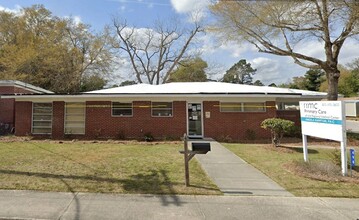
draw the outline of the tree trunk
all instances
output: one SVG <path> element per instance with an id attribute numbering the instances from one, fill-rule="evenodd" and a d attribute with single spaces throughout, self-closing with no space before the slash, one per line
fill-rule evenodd
<path id="1" fill-rule="evenodd" d="M 338 84 L 340 73 L 341 72 L 338 69 L 334 70 L 326 71 L 327 75 L 328 83 L 328 92 L 327 99 L 330 100 L 337 100 L 338 98 Z"/>

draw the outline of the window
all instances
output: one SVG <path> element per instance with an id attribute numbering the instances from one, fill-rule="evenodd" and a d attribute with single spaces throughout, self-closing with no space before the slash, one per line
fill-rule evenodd
<path id="1" fill-rule="evenodd" d="M 246 112 L 265 112 L 265 103 L 256 103 L 252 102 L 254 103 L 243 103 L 243 111 Z"/>
<path id="2" fill-rule="evenodd" d="M 223 112 L 242 112 L 242 103 L 231 103 L 227 102 L 229 103 L 220 103 L 220 111 Z"/>
<path id="3" fill-rule="evenodd" d="M 85 103 L 66 103 L 65 106 L 65 134 L 85 134 Z"/>
<path id="4" fill-rule="evenodd" d="M 112 102 L 112 116 L 132 116 L 133 112 L 133 107 L 132 103 L 116 102 Z"/>
<path id="5" fill-rule="evenodd" d="M 257 102 L 239 103 L 241 102 L 236 103 L 232 102 L 227 102 L 223 103 L 220 103 L 220 111 L 223 112 L 266 112 L 265 103 L 259 102 L 255 103 Z"/>
<path id="6" fill-rule="evenodd" d="M 159 117 L 168 117 L 172 116 L 172 102 L 152 102 L 152 116 Z"/>
<path id="7" fill-rule="evenodd" d="M 278 107 L 278 110 L 300 110 L 299 107 L 299 102 L 280 102 L 277 107 Z"/>
<path id="8" fill-rule="evenodd" d="M 52 107 L 52 103 L 33 103 L 33 107 L 32 126 L 32 133 L 35 134 L 51 134 L 52 130 L 52 113 L 53 109 Z"/>

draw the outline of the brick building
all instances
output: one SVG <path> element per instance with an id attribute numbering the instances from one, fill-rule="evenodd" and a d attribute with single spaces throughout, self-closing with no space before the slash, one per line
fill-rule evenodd
<path id="1" fill-rule="evenodd" d="M 6 133 L 11 131 L 14 125 L 15 119 L 15 98 L 7 99 L 3 99 L 3 97 L 9 95 L 32 94 L 52 94 L 53 92 L 34 86 L 33 85 L 14 80 L 0 80 L 0 134 Z"/>
<path id="2" fill-rule="evenodd" d="M 327 94 L 301 90 L 233 84 L 214 82 L 194 82 L 192 83 L 173 83 L 158 85 L 141 84 L 100 90 L 74 95 L 59 95 L 55 94 L 29 95 L 16 96 L 16 111 L 15 134 L 20 136 L 25 135 L 38 135 L 60 140 L 67 137 L 92 139 L 97 138 L 135 138 L 140 139 L 149 134 L 160 139 L 179 138 L 185 133 L 195 137 L 229 138 L 233 140 L 245 139 L 250 135 L 258 138 L 268 137 L 269 133 L 260 127 L 260 123 L 266 118 L 277 117 L 289 119 L 299 123 L 299 110 L 298 102 L 302 100 L 321 100 Z"/>

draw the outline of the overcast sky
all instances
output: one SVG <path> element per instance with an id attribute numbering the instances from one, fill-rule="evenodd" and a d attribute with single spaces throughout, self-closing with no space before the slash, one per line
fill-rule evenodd
<path id="1" fill-rule="evenodd" d="M 191 23 L 187 15 L 195 11 L 199 12 L 203 20 L 210 20 L 211 16 L 206 9 L 210 0 L 46 0 L 0 0 L 0 10 L 18 11 L 22 7 L 26 7 L 36 4 L 42 4 L 55 15 L 60 17 L 71 16 L 76 19 L 90 25 L 96 30 L 100 30 L 106 25 L 110 25 L 111 21 L 114 16 L 119 16 L 126 19 L 129 24 L 133 24 L 137 27 L 149 27 L 157 19 L 168 19 L 169 17 L 178 16 L 185 22 Z M 291 58 L 271 55 L 260 53 L 252 46 L 248 44 L 238 44 L 234 42 L 223 44 L 216 38 L 210 32 L 205 35 L 199 35 L 198 39 L 201 43 L 202 58 L 212 65 L 216 66 L 217 75 L 211 77 L 217 78 L 221 75 L 235 63 L 241 59 L 245 59 L 251 63 L 257 70 L 254 80 L 260 79 L 266 85 L 273 82 L 277 84 L 288 82 L 292 77 L 304 75 L 306 69 L 302 68 L 295 64 Z M 359 46 L 358 41 L 350 40 L 344 44 L 339 60 L 340 64 L 346 64 L 359 57 Z M 324 56 L 322 43 L 315 41 L 311 41 L 301 45 L 300 51 L 318 58 L 323 58 Z"/>

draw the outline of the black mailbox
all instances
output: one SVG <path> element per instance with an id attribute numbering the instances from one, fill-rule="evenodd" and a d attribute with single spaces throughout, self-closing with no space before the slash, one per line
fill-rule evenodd
<path id="1" fill-rule="evenodd" d="M 198 142 L 192 142 L 192 151 L 193 151 L 197 152 L 201 154 L 205 154 L 209 151 L 211 151 L 211 148 L 210 143 Z"/>

